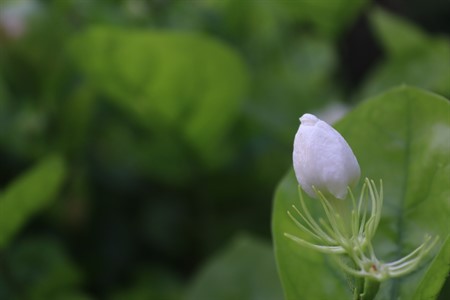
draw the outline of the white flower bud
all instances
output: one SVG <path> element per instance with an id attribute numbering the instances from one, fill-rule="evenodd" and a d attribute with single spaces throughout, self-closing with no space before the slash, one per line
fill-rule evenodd
<path id="1" fill-rule="evenodd" d="M 360 168 L 356 158 L 347 142 L 336 130 L 329 125 L 312 114 L 304 114 L 300 119 L 301 124 L 296 134 L 294 142 L 293 159 L 293 165 L 298 182 L 306 193 L 313 198 L 318 198 L 312 187 L 314 187 L 325 195 L 332 195 L 337 198 L 341 199 L 345 199 L 347 195 L 347 186 L 353 187 L 358 181 L 360 176 Z"/>

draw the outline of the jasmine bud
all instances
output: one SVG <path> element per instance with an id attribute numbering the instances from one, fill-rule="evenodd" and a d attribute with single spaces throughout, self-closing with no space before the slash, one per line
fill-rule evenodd
<path id="1" fill-rule="evenodd" d="M 326 195 L 331 195 L 339 199 L 345 199 L 347 195 L 347 187 L 352 187 L 358 182 L 360 175 L 360 168 L 356 158 L 347 142 L 337 131 L 325 122 L 310 114 L 304 114 L 300 119 L 301 124 L 295 136 L 293 155 L 293 165 L 298 182 L 306 193 L 313 198 L 317 198 L 314 188 Z"/>

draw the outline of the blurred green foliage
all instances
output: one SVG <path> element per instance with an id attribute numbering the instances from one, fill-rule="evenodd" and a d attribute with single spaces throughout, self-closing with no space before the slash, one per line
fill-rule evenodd
<path id="1" fill-rule="evenodd" d="M 437 24 L 438 33 L 429 33 L 423 26 L 377 7 L 371 0 L 308 1 L 273 0 L 94 0 L 1 0 L 0 5 L 0 223 L 0 299 L 183 299 L 190 296 L 209 297 L 210 286 L 221 280 L 224 287 L 238 284 L 244 299 L 252 299 L 250 293 L 259 289 L 278 299 L 280 292 L 267 243 L 270 238 L 271 199 L 277 182 L 290 166 L 292 138 L 298 126 L 298 117 L 306 111 L 318 113 L 334 102 L 346 107 L 398 84 L 409 83 L 449 97 L 449 27 L 444 4 L 440 10 L 429 9 L 428 24 Z M 425 10 L 417 3 L 402 1 L 397 11 L 418 14 Z M 357 65 L 366 66 L 358 79 L 349 76 Z M 265 260 L 260 266 L 267 274 L 254 274 L 256 259 Z M 236 232 L 248 232 L 248 238 L 234 240 Z M 352 37 L 359 31 L 373 43 L 367 46 L 366 39 Z M 201 267 L 213 253 L 221 253 Z M 359 53 L 376 53 L 372 58 Z M 235 276 L 244 276 L 237 284 Z"/>
<path id="2" fill-rule="evenodd" d="M 63 247 L 53 239 L 40 237 L 38 238 L 30 238 L 19 243 L 14 247 L 14 251 L 7 250 L 2 256 L 1 266 L 2 270 L 0 277 L 0 295 L 1 299 L 28 299 L 32 300 L 45 299 L 90 299 L 76 290 L 80 287 L 82 275 L 80 271 L 77 267 L 67 256 L 64 252 Z"/>
<path id="3" fill-rule="evenodd" d="M 386 58 L 367 78 L 358 96 L 362 98 L 372 96 L 388 88 L 401 84 L 408 84 L 413 85 L 427 89 L 449 97 L 450 95 L 450 41 L 448 37 L 429 37 L 418 28 L 390 14 L 378 9 L 373 12 L 371 16 L 371 22 L 375 32 L 386 52 Z"/>
<path id="4" fill-rule="evenodd" d="M 239 299 L 262 300 L 283 299 L 283 294 L 279 280 L 277 276 L 276 268 L 272 250 L 268 244 L 245 236 L 238 236 L 221 254 L 211 259 L 199 273 L 194 280 L 186 295 L 186 300 L 203 299 Z"/>
<path id="5" fill-rule="evenodd" d="M 32 215 L 36 213 L 41 209 L 48 205 L 50 201 L 54 200 L 61 186 L 65 176 L 65 168 L 61 157 L 47 157 L 35 167 L 12 183 L 9 184 L 7 189 L 0 194 L 0 204 L 2 217 L 0 220 L 0 249 L 5 247 L 14 235 Z"/>
<path id="6" fill-rule="evenodd" d="M 207 168 L 221 166 L 233 147 L 224 139 L 236 117 L 247 90 L 248 75 L 240 58 L 225 45 L 199 34 L 144 30 L 136 31 L 103 27 L 91 29 L 87 32 L 74 38 L 70 45 L 70 51 L 76 62 L 87 75 L 88 82 L 130 114 L 130 118 L 141 125 L 148 133 L 144 143 L 139 143 L 139 151 L 143 150 L 146 154 L 136 155 L 136 165 L 143 165 L 143 170 L 150 170 L 156 177 L 166 177 L 173 180 L 189 177 L 193 164 L 186 163 L 196 158 Z M 174 149 L 169 154 L 166 149 Z M 133 152 L 126 151 L 131 157 Z M 127 153 L 118 153 L 120 157 Z"/>

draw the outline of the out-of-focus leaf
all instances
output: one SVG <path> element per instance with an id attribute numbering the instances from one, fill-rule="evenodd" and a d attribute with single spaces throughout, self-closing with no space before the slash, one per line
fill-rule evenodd
<path id="1" fill-rule="evenodd" d="M 6 134 L 7 127 L 9 108 L 10 105 L 9 100 L 9 94 L 7 90 L 7 89 L 0 72 L 0 143 L 3 135 L 4 137 Z"/>
<path id="2" fill-rule="evenodd" d="M 269 41 L 274 42 L 289 30 L 285 30 L 290 26 L 298 26 L 298 24 L 310 26 L 318 35 L 335 40 L 352 22 L 367 2 L 367 0 L 336 0 L 332 1 L 292 0 L 265 1 L 255 0 L 242 1 L 236 0 L 206 0 L 201 2 L 206 6 L 220 12 L 221 13 L 228 30 L 234 36 L 245 37 L 255 44 L 265 44 L 270 47 Z"/>
<path id="3" fill-rule="evenodd" d="M 450 85 L 447 83 L 450 82 L 450 43 L 445 40 L 440 40 L 429 43 L 428 48 L 419 53 L 409 56 L 400 57 L 395 59 L 393 58 L 381 63 L 369 76 L 364 83 L 361 90 L 358 94 L 359 99 L 372 96 L 387 88 L 402 84 L 407 84 L 414 85 L 448 96 L 450 95 Z"/>
<path id="4" fill-rule="evenodd" d="M 145 174 L 153 178 L 173 184 L 182 183 L 188 181 L 196 176 L 195 169 L 199 164 L 191 150 L 187 147 L 182 139 L 174 133 L 164 132 L 150 134 L 146 131 L 136 129 L 124 122 L 117 120 L 106 120 L 102 125 L 98 139 L 95 141 L 97 157 L 106 171 L 110 174 L 122 169 L 123 173 L 130 172 L 137 172 L 141 174 Z"/>
<path id="5" fill-rule="evenodd" d="M 226 34 L 238 39 L 244 45 L 250 46 L 251 48 L 262 47 L 266 49 L 258 49 L 257 51 L 268 49 L 273 49 L 274 45 L 276 47 L 284 33 L 281 25 L 286 22 L 286 13 L 279 1 L 271 1 L 249 0 L 244 2 L 239 0 L 225 0 L 221 1 L 208 0 L 199 2 L 200 4 L 214 11 L 220 15 L 224 24 L 223 30 Z"/>
<path id="6" fill-rule="evenodd" d="M 287 210 L 298 201 L 298 197 L 297 182 L 294 173 L 290 172 L 281 182 L 276 191 L 275 198 L 275 203 L 273 211 L 273 222 L 272 226 L 273 230 L 275 254 L 286 300 L 307 299 L 350 299 L 350 292 L 344 275 L 335 268 L 325 255 L 306 248 L 302 248 L 285 237 L 283 233 L 288 232 L 301 236 L 292 221 L 287 215 Z"/>
<path id="7" fill-rule="evenodd" d="M 87 295 L 77 291 L 70 291 L 56 295 L 56 299 L 73 300 L 92 300 L 95 298 L 92 298 Z"/>
<path id="8" fill-rule="evenodd" d="M 450 56 L 450 40 L 443 37 L 428 37 L 418 28 L 395 16 L 378 9 L 374 11 L 371 18 L 372 26 L 377 34 L 387 53 L 387 57 L 385 61 L 381 62 L 368 77 L 363 84 L 358 94 L 359 99 L 372 96 L 388 88 L 402 84 L 414 85 L 446 96 L 450 96 Z"/>
<path id="9" fill-rule="evenodd" d="M 147 299 L 170 300 L 179 300 L 181 296 L 181 286 L 177 279 L 163 270 L 157 270 L 153 271 L 146 270 L 139 272 L 138 277 L 131 287 L 126 288 L 115 292 L 113 296 L 109 298 L 113 300 L 136 300 Z"/>
<path id="10" fill-rule="evenodd" d="M 73 95 L 66 100 L 61 111 L 60 126 L 60 146 L 64 151 L 64 152 L 72 155 L 76 155 L 82 153 L 83 147 L 87 140 L 89 127 L 91 123 L 93 115 L 95 101 L 92 89 L 87 86 L 82 86 L 75 91 Z"/>
<path id="11" fill-rule="evenodd" d="M 36 107 L 32 104 L 26 101 L 21 102 L 17 105 L 13 105 L 12 101 L 0 103 L 2 110 L 0 113 L 0 120 L 1 124 L 0 133 L 0 144 L 3 149 L 17 156 L 22 156 L 30 158 L 35 158 L 45 154 L 48 147 L 48 142 L 45 135 L 48 124 L 48 117 L 46 113 Z"/>
<path id="12" fill-rule="evenodd" d="M 430 40 L 428 36 L 417 27 L 410 23 L 383 10 L 378 8 L 373 10 L 371 14 L 371 21 L 373 29 L 379 41 L 381 42 L 384 49 L 388 54 L 393 56 L 400 55 L 425 47 L 429 47 L 428 43 Z"/>
<path id="13" fill-rule="evenodd" d="M 450 213 L 450 155 L 450 104 L 448 100 L 434 94 L 410 87 L 400 87 L 392 90 L 363 103 L 341 120 L 336 126 L 351 146 L 360 164 L 363 175 L 375 180 L 382 179 L 384 190 L 384 205 L 380 225 L 374 241 L 375 251 L 380 259 L 389 261 L 402 257 L 421 244 L 426 233 L 440 237 L 440 243 L 433 249 L 433 253 L 438 255 L 434 261 L 425 263 L 415 272 L 400 279 L 388 280 L 382 284 L 377 300 L 388 299 L 413 299 L 422 295 L 438 295 L 449 269 L 447 246 L 442 246 L 448 235 L 448 217 Z M 334 265 L 328 264 L 324 255 L 299 246 L 283 236 L 284 232 L 299 234 L 297 229 L 286 213 L 287 209 L 298 201 L 297 182 L 292 172 L 281 183 L 276 193 L 273 217 L 273 230 L 277 260 L 287 299 L 326 299 L 330 297 L 344 299 L 350 295 L 342 276 Z M 328 289 L 319 289 L 311 287 L 310 282 L 320 282 Z M 312 205 L 318 202 L 308 198 Z"/>
<path id="14" fill-rule="evenodd" d="M 78 269 L 69 259 L 60 244 L 51 239 L 43 238 L 33 238 L 21 242 L 8 249 L 4 258 L 5 264 L 0 275 L 0 282 L 7 282 L 11 291 L 12 299 L 28 299 L 32 300 L 47 299 L 70 299 L 75 296 L 79 297 L 74 299 L 87 299 L 87 297 L 79 298 L 83 295 L 75 291 L 75 290 L 81 282 L 81 275 Z"/>
<path id="15" fill-rule="evenodd" d="M 185 300 L 213 299 L 218 300 L 238 299 L 247 300 L 279 300 L 283 299 L 283 295 L 277 274 L 273 256 L 270 246 L 253 238 L 243 236 L 238 238 L 226 249 L 220 254 L 207 263 L 195 278 L 192 284 L 188 289 Z"/>
<path id="16" fill-rule="evenodd" d="M 7 89 L 6 85 L 1 75 L 3 75 L 0 73 L 0 111 L 4 111 L 3 110 L 7 102 L 7 98 L 8 100 L 10 98 L 9 93 Z"/>
<path id="17" fill-rule="evenodd" d="M 70 44 L 70 53 L 74 60 L 85 74 L 92 85 L 130 114 L 129 115 L 152 132 L 178 136 L 186 142 L 207 166 L 214 166 L 220 164 L 224 158 L 222 154 L 227 147 L 225 138 L 238 113 L 247 88 L 247 73 L 241 60 L 235 52 L 224 44 L 209 37 L 197 33 L 148 30 L 119 29 L 104 27 L 94 27 L 74 38 Z"/>
<path id="18" fill-rule="evenodd" d="M 428 268 L 415 293 L 413 300 L 431 299 L 435 299 L 444 284 L 446 277 L 448 277 L 448 269 L 442 267 L 450 262 L 450 238 L 447 238 L 438 255 L 434 259 L 432 263 L 429 268 Z"/>
<path id="19" fill-rule="evenodd" d="M 293 19 L 298 21 L 313 25 L 317 32 L 325 36 L 332 38 L 336 38 L 346 27 L 350 25 L 357 16 L 360 11 L 368 1 L 366 0 L 346 0 L 324 1 L 298 0 L 299 1 L 284 0 L 279 1 L 284 5 L 287 11 Z"/>
<path id="20" fill-rule="evenodd" d="M 299 111 L 304 111 L 316 109 L 332 98 L 338 98 L 339 94 L 335 92 L 331 75 L 335 70 L 337 62 L 337 56 L 333 44 L 323 39 L 313 38 L 302 38 L 285 49 L 284 55 L 269 63 L 265 64 L 263 69 L 258 72 L 255 80 L 256 90 L 255 100 L 249 104 L 248 111 L 251 118 L 257 120 L 263 128 L 264 132 L 268 132 L 291 145 L 292 130 L 298 123 Z"/>
<path id="21" fill-rule="evenodd" d="M 65 176 L 65 168 L 64 163 L 61 157 L 54 155 L 44 159 L 32 169 L 10 184 L 0 195 L 0 248 L 5 247 L 9 241 L 14 235 L 28 220 L 28 219 L 55 199 L 56 195 L 60 188 Z"/>

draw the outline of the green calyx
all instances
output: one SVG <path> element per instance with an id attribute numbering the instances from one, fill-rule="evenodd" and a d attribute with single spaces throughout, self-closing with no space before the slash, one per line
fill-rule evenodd
<path id="1" fill-rule="evenodd" d="M 362 187 L 360 195 L 357 200 L 349 187 L 349 196 L 351 200 L 351 209 L 342 205 L 342 200 L 336 199 L 328 199 L 319 191 L 315 189 L 326 217 L 315 220 L 307 207 L 300 186 L 299 189 L 300 207 L 293 205 L 291 210 L 286 211 L 289 217 L 308 239 L 304 239 L 289 233 L 284 233 L 284 235 L 298 244 L 327 254 L 332 254 L 338 266 L 344 271 L 350 275 L 360 279 L 354 290 L 355 299 L 373 299 L 378 289 L 380 282 L 391 278 L 403 276 L 415 270 L 423 259 L 436 243 L 438 239 L 427 235 L 421 245 L 404 257 L 392 262 L 384 263 L 376 257 L 372 244 L 372 240 L 380 222 L 383 203 L 383 189 L 381 179 L 378 188 L 373 180 L 366 178 Z"/>

